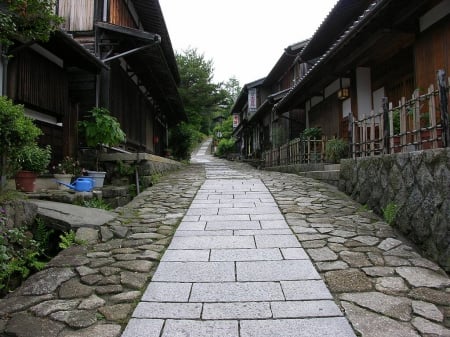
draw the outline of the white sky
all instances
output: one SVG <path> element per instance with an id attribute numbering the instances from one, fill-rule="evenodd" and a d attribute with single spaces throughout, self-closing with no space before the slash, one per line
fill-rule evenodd
<path id="1" fill-rule="evenodd" d="M 282 55 L 284 48 L 311 37 L 338 0 L 315 0 L 311 1 L 301 0 L 159 0 L 174 50 L 180 53 L 189 48 L 194 48 L 208 60 L 212 60 L 214 67 L 214 82 L 226 81 L 233 76 L 240 82 L 240 86 L 267 76 L 270 71 Z"/>

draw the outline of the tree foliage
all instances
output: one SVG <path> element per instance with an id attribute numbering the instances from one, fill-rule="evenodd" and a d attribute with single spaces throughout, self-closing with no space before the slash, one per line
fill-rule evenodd
<path id="1" fill-rule="evenodd" d="M 58 28 L 59 24 L 63 22 L 63 19 L 55 14 L 55 0 L 4 0 L 0 5 L 0 43 L 6 46 L 10 45 L 14 39 L 29 40 L 36 40 L 47 41 L 51 33 Z"/>
<path id="2" fill-rule="evenodd" d="M 239 84 L 237 80 L 232 78 L 225 83 L 213 83 L 213 61 L 205 59 L 204 55 L 199 53 L 196 49 L 189 49 L 181 53 L 176 53 L 176 57 L 179 69 L 181 82 L 179 90 L 189 122 L 180 124 L 171 130 L 170 143 L 174 157 L 178 159 L 188 159 L 193 147 L 202 139 L 202 135 L 207 135 L 211 133 L 213 126 L 213 118 L 219 116 L 228 116 L 231 107 L 239 91 Z"/>

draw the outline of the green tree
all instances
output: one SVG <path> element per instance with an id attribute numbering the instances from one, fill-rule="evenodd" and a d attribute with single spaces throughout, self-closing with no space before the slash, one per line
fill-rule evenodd
<path id="1" fill-rule="evenodd" d="M 56 2 L 55 0 L 4 0 L 0 5 L 0 44 L 7 47 L 13 43 L 13 40 L 18 39 L 23 41 L 34 40 L 47 41 L 51 33 L 58 28 L 59 24 L 63 22 L 63 19 L 54 13 Z"/>
<path id="2" fill-rule="evenodd" d="M 205 59 L 204 55 L 199 53 L 196 49 L 189 49 L 181 53 L 176 53 L 176 57 L 179 69 L 180 77 L 181 81 L 179 90 L 188 118 L 188 123 L 181 123 L 171 130 L 170 135 L 170 147 L 175 158 L 180 159 L 188 159 L 193 148 L 202 138 L 202 136 L 210 134 L 213 128 L 212 119 L 219 116 L 225 117 L 229 115 L 229 111 L 235 100 L 239 92 L 239 83 L 234 77 L 226 82 L 213 83 L 213 61 Z"/>
<path id="3" fill-rule="evenodd" d="M 210 113 L 214 110 L 220 99 L 218 97 L 219 86 L 212 82 L 213 74 L 213 60 L 206 60 L 203 54 L 199 54 L 196 49 L 190 49 L 181 54 L 176 53 L 176 57 L 180 73 L 181 82 L 179 90 L 188 118 L 188 123 L 198 130 L 206 134 L 210 132 L 208 123 L 210 119 Z"/>

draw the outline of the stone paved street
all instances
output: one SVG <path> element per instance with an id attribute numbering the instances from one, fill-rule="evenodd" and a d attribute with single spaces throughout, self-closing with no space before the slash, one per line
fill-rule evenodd
<path id="1" fill-rule="evenodd" d="M 112 337 L 189 336 L 258 336 L 450 336 L 450 278 L 436 264 L 420 256 L 414 248 L 378 217 L 331 186 L 310 179 L 289 174 L 256 170 L 244 163 L 223 161 L 206 155 L 206 144 L 193 157 L 192 164 L 178 171 L 164 176 L 159 183 L 145 191 L 125 207 L 117 209 L 117 219 L 100 228 L 79 234 L 92 239 L 88 246 L 70 248 L 53 259 L 48 268 L 32 277 L 19 289 L 0 302 L 0 336 Z"/>

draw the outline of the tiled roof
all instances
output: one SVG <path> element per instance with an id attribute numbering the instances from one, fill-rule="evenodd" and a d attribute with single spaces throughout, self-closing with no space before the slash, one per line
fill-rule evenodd
<path id="1" fill-rule="evenodd" d="M 289 101 L 297 92 L 311 77 L 320 67 L 327 60 L 345 43 L 360 29 L 369 21 L 373 14 L 385 4 L 392 0 L 378 0 L 371 3 L 368 8 L 364 10 L 362 14 L 354 21 L 352 25 L 347 28 L 344 32 L 313 65 L 304 76 L 300 78 L 298 82 L 292 87 L 283 99 L 274 106 L 274 111 L 280 111 L 284 109 Z"/>

